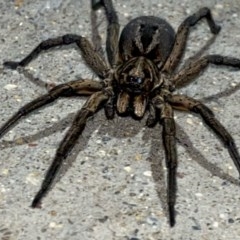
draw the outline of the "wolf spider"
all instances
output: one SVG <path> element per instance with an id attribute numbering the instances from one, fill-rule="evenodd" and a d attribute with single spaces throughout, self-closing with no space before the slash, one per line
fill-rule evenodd
<path id="1" fill-rule="evenodd" d="M 170 24 L 161 18 L 150 16 L 141 16 L 130 21 L 123 29 L 119 38 L 120 28 L 117 15 L 111 0 L 99 0 L 94 2 L 104 8 L 108 24 L 107 31 L 106 49 L 108 62 L 97 52 L 87 38 L 78 35 L 70 34 L 46 40 L 41 43 L 27 56 L 19 62 L 5 62 L 4 66 L 15 70 L 19 66 L 24 67 L 28 64 L 43 51 L 59 46 L 73 44 L 77 45 L 85 62 L 100 79 L 99 81 L 85 79 L 73 81 L 55 86 L 46 94 L 37 98 L 24 106 L 0 128 L 0 138 L 19 120 L 31 112 L 52 102 L 60 97 L 81 96 L 88 97 L 82 108 L 78 111 L 71 126 L 59 146 L 52 163 L 47 172 L 40 189 L 32 201 L 32 208 L 40 207 L 41 201 L 50 188 L 57 173 L 83 131 L 88 119 L 103 107 L 107 119 L 113 119 L 116 113 L 121 116 L 130 116 L 137 120 L 141 120 L 146 113 L 147 117 L 146 126 L 153 127 L 159 122 L 162 126 L 162 136 L 167 168 L 167 198 L 170 226 L 174 226 L 175 222 L 174 208 L 176 200 L 177 187 L 176 182 L 177 160 L 174 114 L 174 110 L 188 111 L 198 114 L 220 139 L 228 150 L 231 157 L 240 174 L 240 156 L 233 139 L 229 133 L 215 117 L 212 111 L 201 102 L 190 97 L 174 93 L 175 89 L 179 89 L 189 83 L 203 70 L 210 64 L 229 66 L 240 69 L 240 59 L 218 55 L 207 55 L 190 62 L 187 66 L 177 70 L 181 58 L 184 52 L 190 28 L 198 23 L 201 19 L 205 18 L 213 34 L 219 34 L 220 28 L 215 22 L 209 9 L 205 7 L 185 19 L 179 27 L 176 34 Z"/>

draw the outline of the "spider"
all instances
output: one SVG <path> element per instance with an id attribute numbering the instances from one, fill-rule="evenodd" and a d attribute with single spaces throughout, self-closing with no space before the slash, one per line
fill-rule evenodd
<path id="1" fill-rule="evenodd" d="M 64 161 L 68 156 L 85 127 L 88 119 L 103 108 L 107 119 L 113 119 L 115 115 L 132 117 L 137 120 L 141 120 L 146 114 L 146 126 L 153 127 L 158 123 L 162 125 L 162 136 L 167 169 L 167 200 L 169 216 L 169 222 L 171 227 L 175 225 L 175 208 L 177 185 L 176 181 L 177 161 L 174 114 L 174 110 L 189 111 L 198 114 L 220 139 L 228 151 L 239 173 L 240 173 L 240 156 L 234 141 L 232 137 L 224 127 L 215 117 L 213 113 L 209 108 L 199 101 L 187 96 L 178 94 L 174 92 L 192 81 L 203 70 L 210 64 L 228 66 L 240 69 L 240 59 L 218 55 L 207 55 L 191 61 L 179 70 L 177 68 L 184 52 L 190 29 L 202 19 L 206 19 L 212 34 L 218 34 L 221 28 L 216 24 L 209 9 L 205 7 L 185 19 L 179 27 L 176 33 L 170 24 L 162 18 L 151 16 L 140 16 L 130 21 L 123 29 L 121 33 L 117 15 L 111 0 L 92 1 L 92 8 L 95 9 L 100 6 L 104 8 L 108 25 L 107 29 L 106 50 L 108 62 L 95 49 L 88 39 L 80 35 L 68 34 L 41 42 L 32 52 L 19 62 L 13 61 L 4 62 L 4 66 L 13 69 L 26 66 L 43 51 L 51 49 L 57 46 L 76 44 L 79 48 L 86 65 L 99 77 L 99 81 L 86 79 L 71 81 L 54 87 L 47 93 L 37 98 L 24 106 L 16 113 L 0 128 L 0 138 L 18 121 L 33 111 L 55 101 L 60 97 L 79 96 L 88 97 L 82 108 L 76 114 L 71 126 L 60 143 L 53 160 L 47 172 L 40 188 L 33 200 L 31 205 L 33 208 L 40 207 L 43 198 L 52 186 L 53 181 Z"/>

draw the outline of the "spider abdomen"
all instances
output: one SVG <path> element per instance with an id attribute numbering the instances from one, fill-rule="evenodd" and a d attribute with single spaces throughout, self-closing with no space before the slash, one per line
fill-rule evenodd
<path id="1" fill-rule="evenodd" d="M 175 37 L 175 33 L 171 25 L 164 20 L 160 18 L 152 16 L 142 16 L 132 20 L 126 25 L 122 31 L 119 42 L 119 52 L 120 58 L 124 61 L 126 61 L 133 57 L 144 56 L 152 60 L 158 64 L 161 63 L 161 65 L 165 62 L 171 51 L 174 43 Z"/>

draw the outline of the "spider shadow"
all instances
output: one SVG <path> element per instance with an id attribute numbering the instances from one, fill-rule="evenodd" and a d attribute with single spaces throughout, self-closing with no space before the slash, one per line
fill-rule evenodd
<path id="1" fill-rule="evenodd" d="M 239 83 L 234 86 L 226 89 L 225 90 L 215 94 L 205 97 L 201 99 L 200 100 L 200 101 L 205 102 L 216 101 L 221 98 L 225 97 L 229 97 L 230 96 L 239 90 L 240 90 L 240 83 Z"/>
<path id="2" fill-rule="evenodd" d="M 26 78 L 32 83 L 37 86 L 41 88 L 44 88 L 48 90 L 49 89 L 55 84 L 51 82 L 48 82 L 44 81 L 39 78 L 34 76 L 34 75 L 29 69 L 21 67 L 19 67 L 15 70 L 17 70 L 19 74 L 21 74 Z"/>
<path id="3" fill-rule="evenodd" d="M 181 63 L 183 63 L 182 69 L 188 66 L 191 62 L 195 61 L 201 57 L 210 47 L 215 41 L 217 37 L 217 35 L 212 35 L 214 36 L 211 36 L 199 50 L 194 54 L 186 59 L 183 57 L 181 61 Z"/>
<path id="4" fill-rule="evenodd" d="M 124 117 L 117 117 L 111 121 L 107 121 L 102 110 L 91 119 L 93 120 L 88 121 L 86 128 L 70 154 L 65 161 L 60 171 L 51 188 L 52 189 L 55 185 L 65 174 L 72 165 L 75 162 L 81 151 L 87 148 L 88 142 L 94 131 L 98 129 L 98 136 L 104 137 L 106 133 L 110 136 L 119 139 L 129 137 L 133 137 L 139 133 L 144 126 L 145 120 L 137 121 Z M 166 216 L 168 215 L 167 198 L 167 194 L 166 171 L 164 170 L 165 162 L 163 164 L 165 157 L 161 135 L 161 126 L 157 125 L 154 129 L 148 128 L 144 131 L 142 139 L 145 143 L 150 142 L 150 150 L 147 159 L 151 164 L 152 176 L 155 184 L 155 188 L 164 212 Z M 224 181 L 228 181 L 238 186 L 239 185 L 239 181 L 228 174 L 221 171 L 221 169 L 214 164 L 210 162 L 196 149 L 188 136 L 183 129 L 177 123 L 177 142 L 184 147 L 187 153 L 202 167 Z M 3 141 L 0 147 L 0 150 L 18 145 L 22 145 L 37 141 L 43 138 L 61 131 L 69 126 L 73 119 L 75 114 L 71 113 L 66 117 L 51 126 L 46 128 L 43 130 L 31 135 L 15 139 L 14 141 Z M 240 83 L 234 87 L 217 94 L 217 98 L 223 97 L 235 92 L 240 88 Z M 214 95 L 209 97 L 210 99 L 215 98 Z"/>
<path id="5" fill-rule="evenodd" d="M 220 168 L 214 164 L 208 161 L 200 151 L 196 149 L 194 145 L 191 141 L 189 137 L 183 129 L 178 123 L 177 126 L 177 143 L 184 147 L 186 151 L 191 157 L 193 159 L 202 167 L 212 174 L 213 176 L 217 176 L 218 177 L 224 181 L 228 181 L 233 184 L 237 186 L 239 186 L 239 180 L 226 173 L 223 172 L 221 168 Z"/>
<path id="6" fill-rule="evenodd" d="M 30 82 L 39 87 L 42 88 L 46 89 L 48 91 L 53 87 L 57 85 L 55 81 L 58 80 L 64 81 L 65 78 L 66 80 L 66 74 L 64 74 L 58 79 L 54 79 L 54 83 L 53 81 L 45 81 L 41 79 L 38 77 L 34 76 L 34 73 L 28 68 L 22 67 L 20 66 L 16 69 L 19 74 L 21 74 L 30 81 Z M 38 56 L 46 54 L 49 52 L 52 52 L 50 53 L 66 50 L 70 50 L 74 49 L 78 54 L 80 58 L 80 62 L 81 60 L 81 53 L 79 48 L 74 44 L 70 45 L 64 46 L 54 48 L 49 50 L 46 50 Z M 82 74 L 76 74 L 73 80 L 78 80 L 83 79 L 81 75 Z M 92 75 L 95 77 L 93 78 L 97 78 L 95 74 L 93 72 Z M 87 67 L 90 71 L 91 69 L 87 66 L 86 64 L 86 69 Z M 33 61 L 37 59 L 39 57 L 37 56 Z"/>
<path id="7" fill-rule="evenodd" d="M 99 31 L 99 26 L 104 22 L 102 18 L 100 21 L 97 21 L 97 12 L 93 10 L 91 10 L 91 38 L 94 47 L 97 52 L 106 60 L 106 56 L 102 47 L 102 40 Z M 30 70 L 30 69 L 22 67 L 19 67 L 15 70 L 17 70 L 19 74 L 23 74 L 25 78 L 26 78 L 32 83 L 39 87 L 44 88 L 48 90 L 53 86 L 55 86 L 54 82 L 50 82 L 44 81 L 39 78 L 34 76 L 34 75 Z M 79 54 L 79 56 L 81 56 L 81 52 L 79 48 L 75 45 L 77 44 L 73 44 L 71 45 L 67 45 L 59 47 L 57 47 L 47 50 L 45 50 L 43 54 L 48 52 L 63 51 L 61 50 L 75 49 Z M 83 77 L 76 76 L 76 79 L 81 78 Z M 4 68 L 1 68 L 0 71 L 4 71 Z M 37 56 L 34 60 L 38 58 Z"/>

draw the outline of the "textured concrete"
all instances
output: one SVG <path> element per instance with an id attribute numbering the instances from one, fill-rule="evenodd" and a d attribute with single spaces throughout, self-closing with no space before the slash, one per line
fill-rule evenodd
<path id="1" fill-rule="evenodd" d="M 166 208 L 166 190 L 164 154 L 161 139 L 161 128 L 150 129 L 144 128 L 144 121 L 137 122 L 128 118 L 116 118 L 112 121 L 107 121 L 101 112 L 89 122 L 82 137 L 64 166 L 57 182 L 54 187 L 44 199 L 42 209 L 33 209 L 29 207 L 33 197 L 39 188 L 45 172 L 50 164 L 56 149 L 74 115 L 84 102 L 84 99 L 62 99 L 48 107 L 40 110 L 23 120 L 0 140 L 0 239 L 31 239 L 132 240 L 161 240 L 170 239 L 177 240 L 240 239 L 240 195 L 237 172 L 227 151 L 210 131 L 202 124 L 201 119 L 187 113 L 176 113 L 179 163 L 178 174 L 178 188 L 176 226 L 171 229 L 168 224 Z M 91 34 L 90 7 L 88 1 L 74 0 L 29 1 L 25 0 L 8 1 L 0 0 L 1 26 L 0 62 L 24 58 L 43 39 L 70 33 L 81 34 L 90 38 Z M 43 83 L 62 83 L 82 77 L 94 77 L 83 63 L 77 49 L 73 47 L 63 47 L 43 54 L 27 67 L 25 73 L 0 68 L 1 79 L 0 84 L 0 124 L 4 123 L 14 112 L 26 103 L 47 91 Z M 222 31 L 206 52 L 240 57 L 240 4 L 238 0 L 227 1 L 207 0 L 197 1 L 187 0 L 179 1 L 175 0 L 169 1 L 155 0 L 147 1 L 120 0 L 114 1 L 122 26 L 134 17 L 145 14 L 159 16 L 168 20 L 176 30 L 185 17 L 204 6 L 210 7 L 216 20 L 222 27 Z M 238 147 L 240 147 L 239 99 L 240 73 L 230 68 L 222 68 L 211 66 L 205 73 L 189 86 L 180 91 L 198 99 L 204 99 L 206 104 L 213 109 L 217 117 L 228 129 L 233 136 Z M 206 22 L 202 22 L 192 30 L 187 48 L 186 58 L 198 52 L 212 37 Z M 101 37 L 105 37 L 105 20 L 101 11 L 98 15 Z"/>

